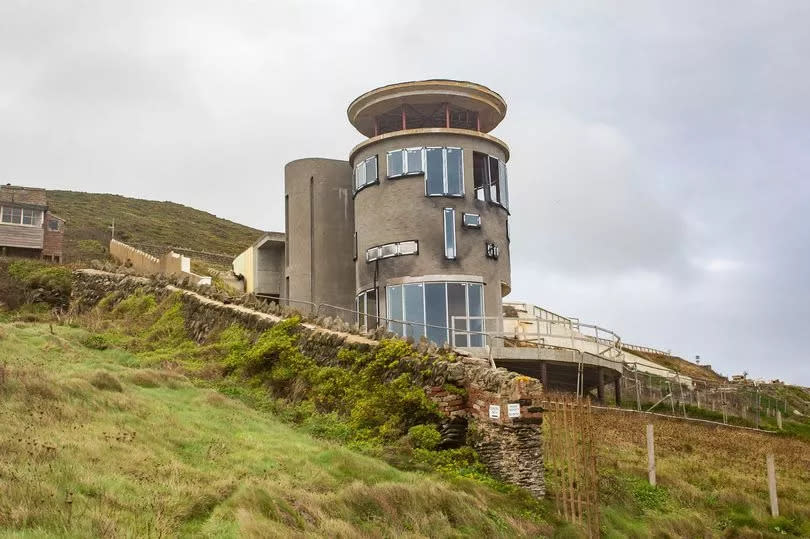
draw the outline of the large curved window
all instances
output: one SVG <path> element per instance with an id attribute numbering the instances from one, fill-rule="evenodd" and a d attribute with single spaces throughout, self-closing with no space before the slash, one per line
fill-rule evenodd
<path id="1" fill-rule="evenodd" d="M 457 282 L 422 282 L 390 286 L 386 287 L 387 313 L 389 320 L 389 330 L 405 337 L 411 337 L 418 341 L 423 336 L 439 345 L 443 345 L 449 342 L 458 347 L 480 347 L 485 345 L 484 331 L 484 308 L 483 285 L 479 283 Z"/>
<path id="2" fill-rule="evenodd" d="M 425 195 L 430 196 L 464 196 L 463 167 L 463 149 L 455 147 L 429 147 L 425 148 L 410 148 L 394 150 L 387 153 L 387 177 L 391 179 L 420 174 L 425 174 Z"/>

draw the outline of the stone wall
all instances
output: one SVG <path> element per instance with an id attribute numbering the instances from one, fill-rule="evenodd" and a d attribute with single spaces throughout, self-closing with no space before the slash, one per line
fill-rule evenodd
<path id="1" fill-rule="evenodd" d="M 545 495 L 541 435 L 542 409 L 540 405 L 542 386 L 537 380 L 500 368 L 492 368 L 488 360 L 463 356 L 450 360 L 423 342 L 416 346 L 419 353 L 402 359 L 392 370 L 392 377 L 408 371 L 446 418 L 445 430 L 464 442 L 463 424 L 469 427 L 467 442 L 477 449 L 482 461 L 493 475 L 505 481 L 525 488 L 537 497 Z M 78 270 L 75 275 L 72 297 L 72 308 L 79 313 L 89 309 L 114 290 L 122 299 L 140 289 L 161 298 L 180 292 L 188 334 L 197 342 L 204 343 L 216 337 L 220 331 L 235 323 L 257 333 L 268 329 L 287 315 L 286 308 L 249 299 L 230 303 L 204 295 L 202 289 L 192 290 L 179 287 L 165 279 L 151 279 L 93 270 Z M 372 334 L 362 335 L 350 331 L 337 320 L 302 321 L 298 344 L 302 352 L 322 365 L 335 365 L 341 346 L 367 352 L 377 346 L 379 338 L 395 336 L 379 329 Z"/>

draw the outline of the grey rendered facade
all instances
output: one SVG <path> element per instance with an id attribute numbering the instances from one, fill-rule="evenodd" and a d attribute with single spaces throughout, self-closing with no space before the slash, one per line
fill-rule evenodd
<path id="1" fill-rule="evenodd" d="M 502 299 L 511 289 L 508 223 L 507 144 L 488 134 L 505 116 L 506 104 L 497 93 L 474 83 L 443 80 L 430 80 L 395 84 L 372 90 L 354 100 L 348 109 L 349 121 L 367 138 L 351 150 L 348 161 L 313 158 L 293 161 L 285 167 L 285 238 L 283 282 L 256 288 L 281 289 L 281 297 L 335 306 L 334 313 L 346 313 L 338 309 L 360 311 L 355 320 L 366 329 L 383 323 L 400 334 L 461 346 L 482 346 L 481 331 L 495 330 L 502 311 Z"/>

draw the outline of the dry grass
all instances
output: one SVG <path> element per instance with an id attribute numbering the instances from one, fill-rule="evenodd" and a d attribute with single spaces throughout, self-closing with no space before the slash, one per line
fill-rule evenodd
<path id="1" fill-rule="evenodd" d="M 3 326 L 9 332 L 0 349 L 8 358 L 8 376 L 0 394 L 0 536 L 29 537 L 430 537 L 537 537 L 554 531 L 534 510 L 539 506 L 522 493 L 501 493 L 469 479 L 449 481 L 430 475 L 400 471 L 379 460 L 309 436 L 211 390 L 194 387 L 174 373 L 158 369 L 140 370 L 133 355 L 112 348 L 102 351 L 81 346 L 82 330 L 54 327 L 64 345 L 44 351 L 50 340 L 47 326 L 28 325 L 18 328 Z M 115 379 L 124 391 L 102 391 L 90 383 L 100 377 Z"/>

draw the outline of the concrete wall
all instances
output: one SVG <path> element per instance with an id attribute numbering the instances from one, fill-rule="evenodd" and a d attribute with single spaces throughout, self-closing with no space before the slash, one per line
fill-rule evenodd
<path id="1" fill-rule="evenodd" d="M 251 245 L 250 247 L 238 255 L 232 262 L 232 267 L 234 274 L 242 277 L 244 282 L 244 292 L 250 294 L 255 292 L 255 247 Z"/>
<path id="2" fill-rule="evenodd" d="M 370 247 L 391 242 L 410 240 L 419 240 L 419 254 L 379 260 L 378 284 L 381 298 L 381 313 L 385 312 L 383 287 L 391 279 L 426 275 L 439 276 L 480 276 L 485 284 L 485 306 L 487 316 L 500 316 L 503 292 L 511 288 L 509 245 L 507 239 L 507 211 L 500 206 L 474 199 L 473 150 L 503 159 L 507 156 L 503 147 L 489 139 L 471 134 L 442 133 L 392 134 L 361 148 L 352 158 L 356 162 L 376 154 L 378 158 L 380 184 L 367 187 L 357 193 L 355 199 L 355 226 L 358 236 L 358 259 L 356 263 L 356 293 L 373 287 L 375 264 L 365 262 L 365 252 Z M 463 148 L 464 198 L 426 197 L 424 175 L 387 180 L 387 151 L 422 146 L 447 146 Z M 448 261 L 444 255 L 443 210 L 446 206 L 456 210 L 457 259 Z M 482 222 L 481 229 L 468 229 L 461 226 L 462 212 L 480 214 Z M 489 241 L 500 247 L 500 255 L 497 261 L 486 257 L 486 245 Z"/>
<path id="3" fill-rule="evenodd" d="M 354 210 L 351 197 L 351 169 L 346 161 L 316 158 L 291 161 L 285 166 L 286 244 L 286 259 L 285 278 L 289 280 L 289 291 L 282 296 L 318 303 L 326 303 L 347 308 L 354 307 L 354 263 L 352 259 Z"/>
<path id="4" fill-rule="evenodd" d="M 282 292 L 284 277 L 284 261 L 285 249 L 284 244 L 273 242 L 269 242 L 256 250 L 256 278 L 255 293 L 262 294 L 283 296 Z"/>
<path id="5" fill-rule="evenodd" d="M 158 274 L 173 275 L 188 278 L 194 285 L 211 285 L 212 280 L 210 276 L 201 276 L 188 271 L 190 267 L 190 259 L 171 251 L 162 257 L 158 258 L 117 240 L 111 239 L 109 248 L 110 255 L 123 265 L 130 267 L 134 272 L 144 275 L 154 275 Z"/>
<path id="6" fill-rule="evenodd" d="M 161 273 L 161 264 L 158 258 L 112 238 L 109 248 L 110 255 L 116 259 L 121 264 L 128 265 L 136 272 L 140 274 L 149 275 L 157 274 Z"/>

